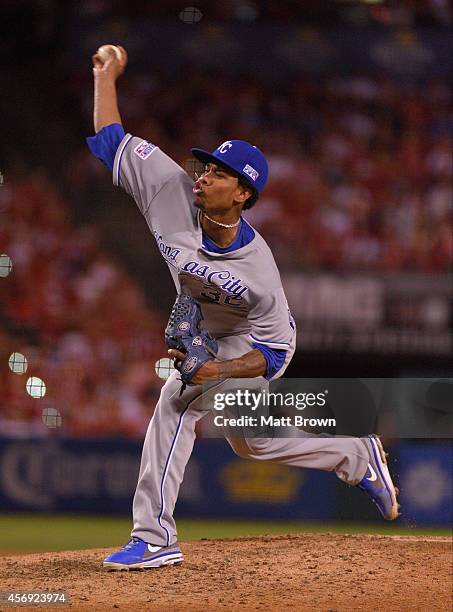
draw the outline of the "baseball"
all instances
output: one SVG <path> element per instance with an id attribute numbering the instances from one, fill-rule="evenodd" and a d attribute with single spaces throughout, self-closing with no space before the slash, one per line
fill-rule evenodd
<path id="1" fill-rule="evenodd" d="M 122 57 L 122 53 L 118 46 L 113 45 L 109 44 L 107 45 L 103 45 L 97 50 L 96 54 L 100 59 L 104 63 L 113 56 L 116 55 L 117 59 L 121 61 Z"/>

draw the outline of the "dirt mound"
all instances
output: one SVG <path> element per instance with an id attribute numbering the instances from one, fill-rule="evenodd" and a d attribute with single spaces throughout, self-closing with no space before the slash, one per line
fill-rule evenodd
<path id="1" fill-rule="evenodd" d="M 244 538 L 232 540 L 206 540 L 181 544 L 186 560 L 179 566 L 130 572 L 105 572 L 100 563 L 109 550 L 92 550 L 10 556 L 0 559 L 0 591 L 66 591 L 71 597 L 69 605 L 38 608 L 54 610 L 102 610 L 203 612 L 239 610 L 243 612 L 251 610 L 281 611 L 291 607 L 295 611 L 335 612 L 356 610 L 377 611 L 450 610 L 452 591 L 452 541 L 448 538 L 326 534 L 304 534 L 283 536 Z M 26 609 L 6 605 L 0 607 L 5 612 Z"/>

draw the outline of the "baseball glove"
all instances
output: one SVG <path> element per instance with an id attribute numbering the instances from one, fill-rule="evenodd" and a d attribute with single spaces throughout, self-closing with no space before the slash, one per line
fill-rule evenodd
<path id="1" fill-rule="evenodd" d="M 210 335 L 208 331 L 201 328 L 200 324 L 203 319 L 200 306 L 197 301 L 190 296 L 182 294 L 177 296 L 165 332 L 165 341 L 168 347 L 184 353 L 185 359 L 175 361 L 175 366 L 181 374 L 181 379 L 184 384 L 190 384 L 197 371 L 209 360 L 215 358 L 218 350 L 218 344 Z"/>

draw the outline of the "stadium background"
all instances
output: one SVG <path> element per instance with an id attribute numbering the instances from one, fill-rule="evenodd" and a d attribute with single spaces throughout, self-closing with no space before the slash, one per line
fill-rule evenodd
<path id="1" fill-rule="evenodd" d="M 275 254 L 299 332 L 299 349 L 286 375 L 296 377 L 451 377 L 451 218 L 452 214 L 451 9 L 443 0 L 386 3 L 334 2 L 277 3 L 237 2 L 196 3 L 202 18 L 175 2 L 5 2 L 1 9 L 2 136 L 0 146 L 0 252 L 12 258 L 12 272 L 3 267 L 0 279 L 0 479 L 1 549 L 45 549 L 121 544 L 127 533 L 141 441 L 162 385 L 153 364 L 165 354 L 162 333 L 175 294 L 170 276 L 134 203 L 111 186 L 107 170 L 89 154 L 83 138 L 92 134 L 91 53 L 103 42 L 121 43 L 129 52 L 130 64 L 120 83 L 120 107 L 126 129 L 154 142 L 183 165 L 192 145 L 211 149 L 227 137 L 244 138 L 262 147 L 270 161 L 270 181 L 258 204 L 246 217 L 267 239 Z M 376 521 L 376 512 L 359 492 L 339 486 L 332 475 L 243 461 L 235 458 L 224 441 L 204 439 L 201 431 L 177 506 L 182 538 L 322 528 L 385 530 L 362 521 Z M 405 513 L 394 530 L 446 529 L 452 521 L 451 440 L 399 440 L 390 438 L 394 469 L 399 476 Z M 40 376 L 47 384 L 45 398 L 29 398 L 24 387 L 28 376 Z M 8 357 L 15 351 L 28 357 L 28 373 L 19 376 L 8 368 Z M 62 425 L 43 420 L 43 410 L 58 410 Z M 94 520 L 92 514 L 120 516 Z"/>

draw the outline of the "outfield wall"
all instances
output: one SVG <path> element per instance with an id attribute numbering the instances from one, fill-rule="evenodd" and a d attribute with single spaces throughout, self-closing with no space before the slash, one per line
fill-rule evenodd
<path id="1" fill-rule="evenodd" d="M 219 440 L 201 440 L 197 443 L 186 473 L 177 507 L 177 515 L 189 517 L 306 520 L 375 520 L 379 517 L 368 498 L 359 490 L 344 486 L 332 474 L 286 467 L 263 462 L 242 460 L 234 455 L 226 442 Z M 0 511 L 19 511 L 116 514 L 129 513 L 139 467 L 140 443 L 134 441 L 57 439 L 53 440 L 0 438 Z M 403 510 L 402 522 L 411 525 L 452 525 L 452 447 L 450 441 L 406 441 L 392 448 L 392 467 L 399 480 Z"/>

